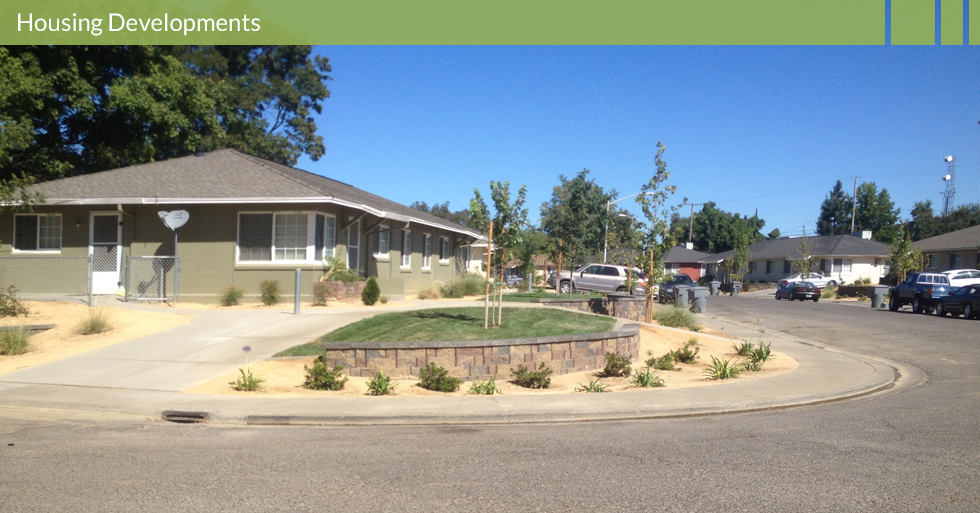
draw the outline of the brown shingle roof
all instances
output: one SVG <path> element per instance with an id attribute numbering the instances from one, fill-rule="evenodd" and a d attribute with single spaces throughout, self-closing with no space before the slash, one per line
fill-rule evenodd
<path id="1" fill-rule="evenodd" d="M 980 225 L 979 225 L 944 234 L 915 242 L 912 245 L 925 251 L 965 250 L 977 249 L 980 244 Z"/>
<path id="2" fill-rule="evenodd" d="M 224 149 L 197 156 L 189 156 L 56 180 L 35 185 L 30 190 L 43 193 L 47 204 L 119 204 L 272 203 L 308 203 L 319 202 L 334 203 L 365 209 L 378 216 L 403 221 L 413 221 L 441 227 L 472 236 L 479 236 L 473 230 L 400 204 L 332 179 L 269 161 L 231 149 Z"/>

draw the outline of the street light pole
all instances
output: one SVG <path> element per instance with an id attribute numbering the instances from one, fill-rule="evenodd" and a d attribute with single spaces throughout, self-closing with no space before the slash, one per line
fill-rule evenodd
<path id="1" fill-rule="evenodd" d="M 607 263 L 608 231 L 608 216 L 607 214 L 604 226 L 604 238 L 603 259 L 603 263 Z M 642 194 L 650 195 L 654 194 L 651 192 L 643 192 L 639 193 L 633 194 L 614 201 L 608 201 L 606 209 L 608 215 L 610 206 L 625 200 L 638 196 Z"/>

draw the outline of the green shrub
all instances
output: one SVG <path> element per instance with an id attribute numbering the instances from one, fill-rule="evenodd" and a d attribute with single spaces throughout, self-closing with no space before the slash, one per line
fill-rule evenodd
<path id="1" fill-rule="evenodd" d="M 495 378 L 492 378 L 488 381 L 477 381 L 473 382 L 468 392 L 469 394 L 482 395 L 487 395 L 502 394 L 495 381 Z"/>
<path id="2" fill-rule="evenodd" d="M 348 377 L 344 376 L 342 372 L 344 368 L 341 364 L 331 368 L 327 365 L 325 356 L 319 356 L 313 363 L 313 367 L 311 368 L 304 365 L 307 375 L 303 387 L 308 389 L 317 390 L 326 390 L 335 391 L 343 389 Z"/>
<path id="3" fill-rule="evenodd" d="M 364 288 L 361 293 L 361 300 L 364 305 L 371 306 L 378 302 L 380 295 L 380 288 L 375 278 L 371 277 L 367 281 Z"/>
<path id="4" fill-rule="evenodd" d="M 479 295 L 485 293 L 485 278 L 479 274 L 473 273 L 467 273 L 462 276 L 455 278 L 448 284 L 440 288 L 440 292 L 444 298 L 459 298 L 467 296 Z"/>
<path id="5" fill-rule="evenodd" d="M 31 331 L 25 326 L 16 326 L 0 332 L 0 355 L 16 355 L 23 354 L 29 351 L 30 347 L 29 339 L 31 335 Z"/>
<path id="6" fill-rule="evenodd" d="M 550 375 L 554 371 L 542 361 L 537 371 L 530 371 L 524 365 L 519 365 L 516 370 L 511 370 L 514 378 L 513 382 L 517 385 L 525 388 L 538 389 L 545 389 L 550 387 L 551 380 Z"/>
<path id="7" fill-rule="evenodd" d="M 721 380 L 735 378 L 740 374 L 743 368 L 738 362 L 734 362 L 730 359 L 721 360 L 711 356 L 712 362 L 710 367 L 704 371 L 704 374 L 708 376 L 709 379 L 716 380 Z"/>
<path id="8" fill-rule="evenodd" d="M 615 352 L 608 352 L 605 354 L 606 364 L 601 374 L 605 377 L 627 377 L 632 373 L 631 361 L 629 357 Z"/>
<path id="9" fill-rule="evenodd" d="M 390 376 L 386 375 L 383 370 L 379 370 L 373 378 L 368 383 L 368 393 L 373 396 L 388 395 L 392 394 L 397 385 L 392 381 Z"/>
<path id="10" fill-rule="evenodd" d="M 433 362 L 429 362 L 426 367 L 421 369 L 419 375 L 420 380 L 419 385 L 423 388 L 430 390 L 444 392 L 453 392 L 459 389 L 462 380 L 448 375 L 448 370 L 442 367 L 437 365 Z"/>
<path id="11" fill-rule="evenodd" d="M 223 306 L 232 306 L 240 304 L 241 301 L 244 296 L 244 292 L 240 289 L 234 286 L 230 286 L 223 290 L 220 296 L 220 304 Z"/>
<path id="12" fill-rule="evenodd" d="M 423 300 L 438 299 L 442 297 L 438 288 L 434 285 L 429 285 L 420 290 L 417 294 L 418 299 Z"/>
<path id="13" fill-rule="evenodd" d="M 262 390 L 263 379 L 257 376 L 253 375 L 249 367 L 243 367 L 239 369 L 241 376 L 236 379 L 236 381 L 231 383 L 236 391 L 258 391 Z"/>
<path id="14" fill-rule="evenodd" d="M 634 386 L 643 388 L 660 387 L 664 387 L 664 381 L 657 373 L 651 372 L 651 368 L 649 365 L 645 371 L 638 371 L 634 372 L 632 382 Z"/>
<path id="15" fill-rule="evenodd" d="M 828 284 L 821 293 L 821 298 L 828 299 L 833 299 L 838 297 L 837 290 L 837 286 L 832 286 Z"/>
<path id="16" fill-rule="evenodd" d="M 770 344 L 763 344 L 761 341 L 753 350 L 746 355 L 750 359 L 744 365 L 745 370 L 753 371 L 757 371 L 761 370 L 763 363 L 767 361 L 771 358 Z"/>
<path id="17" fill-rule="evenodd" d="M 322 281 L 318 281 L 313 283 L 313 294 L 312 292 L 313 299 L 312 303 L 316 306 L 325 306 L 327 303 L 327 299 L 334 296 L 333 288 L 329 282 Z"/>
<path id="18" fill-rule="evenodd" d="M 104 333 L 112 329 L 108 315 L 104 308 L 89 308 L 88 315 L 76 328 L 76 333 L 83 335 L 88 335 Z"/>
<path id="19" fill-rule="evenodd" d="M 11 285 L 6 289 L 0 289 L 0 317 L 16 317 L 20 315 L 28 315 L 29 311 L 20 301 L 16 299 L 16 294 L 17 290 L 15 286 Z"/>
<path id="20" fill-rule="evenodd" d="M 276 305 L 281 302 L 280 288 L 278 280 L 263 280 L 260 284 L 261 299 L 263 303 L 268 306 Z"/>
<path id="21" fill-rule="evenodd" d="M 387 304 L 389 301 L 389 297 L 386 295 L 381 295 L 379 299 L 380 303 L 385 304 Z"/>
<path id="22" fill-rule="evenodd" d="M 673 352 L 669 352 L 659 357 L 650 357 L 645 362 L 648 368 L 652 368 L 657 370 L 672 371 L 678 370 L 675 365 L 675 361 Z"/>
<path id="23" fill-rule="evenodd" d="M 576 391 L 584 392 L 589 393 L 603 393 L 608 391 L 608 386 L 603 383 L 599 380 L 593 380 L 586 385 L 578 384 Z"/>
<path id="24" fill-rule="evenodd" d="M 671 355 L 676 362 L 688 364 L 694 363 L 696 359 L 700 348 L 698 346 L 696 338 L 692 338 L 680 349 L 672 351 Z"/>
<path id="25" fill-rule="evenodd" d="M 695 320 L 694 314 L 684 307 L 676 307 L 658 308 L 655 312 L 654 317 L 660 325 L 669 327 L 684 328 L 688 329 L 692 331 L 700 332 L 702 328 L 700 324 Z"/>

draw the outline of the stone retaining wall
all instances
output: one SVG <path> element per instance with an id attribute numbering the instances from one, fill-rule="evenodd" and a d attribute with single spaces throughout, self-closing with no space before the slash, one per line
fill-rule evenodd
<path id="1" fill-rule="evenodd" d="M 563 299 L 559 298 L 551 299 L 537 299 L 532 302 L 544 304 L 551 307 L 558 307 L 575 309 L 581 311 L 611 316 L 637 322 L 643 322 L 645 313 L 646 301 L 645 296 L 622 295 L 610 294 L 605 297 L 598 297 L 587 299 Z"/>
<path id="2" fill-rule="evenodd" d="M 522 364 L 529 369 L 536 369 L 542 361 L 557 374 L 562 374 L 602 369 L 605 365 L 605 353 L 615 352 L 639 359 L 639 325 L 631 324 L 610 332 L 520 339 L 444 342 L 361 342 L 323 343 L 328 366 L 343 365 L 350 376 L 373 377 L 379 370 L 396 377 L 419 376 L 419 370 L 432 362 L 447 369 L 451 376 L 467 379 L 488 379 L 495 376 L 501 379 L 511 379 L 511 370 Z"/>

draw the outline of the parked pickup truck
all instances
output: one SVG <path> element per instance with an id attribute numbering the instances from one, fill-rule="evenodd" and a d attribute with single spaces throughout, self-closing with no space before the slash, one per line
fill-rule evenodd
<path id="1" fill-rule="evenodd" d="M 951 288 L 947 275 L 936 273 L 913 273 L 902 283 L 892 288 L 889 294 L 889 310 L 896 311 L 906 304 L 911 304 L 914 313 L 929 313 L 934 309 L 940 298 L 949 295 Z"/>

